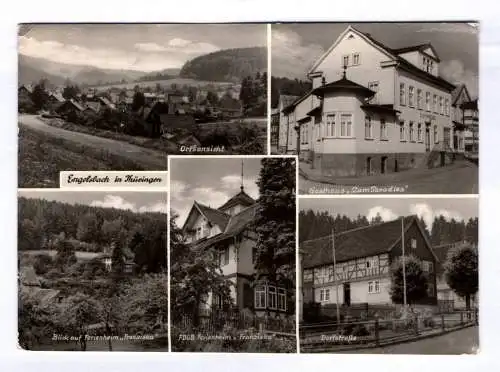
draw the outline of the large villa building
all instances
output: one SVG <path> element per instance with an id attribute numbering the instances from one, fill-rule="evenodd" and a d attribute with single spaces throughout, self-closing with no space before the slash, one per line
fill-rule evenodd
<path id="1" fill-rule="evenodd" d="M 255 268 L 254 270 L 255 250 L 257 238 L 253 224 L 259 204 L 245 192 L 242 183 L 240 192 L 231 198 L 221 206 L 214 208 L 195 201 L 192 206 L 182 229 L 188 237 L 188 243 L 195 249 L 208 250 L 215 248 L 217 255 L 216 259 L 225 278 L 230 282 L 232 305 L 239 310 L 247 309 L 257 314 L 270 314 L 280 317 L 287 314 L 296 313 L 292 293 L 294 288 L 283 288 L 267 282 L 254 282 Z M 202 305 L 202 311 L 223 307 L 221 300 L 209 294 Z"/>
<path id="2" fill-rule="evenodd" d="M 457 87 L 440 76 L 440 59 L 437 52 L 430 43 L 395 49 L 386 46 L 369 35 L 349 26 L 314 64 L 307 74 L 312 81 L 312 90 L 301 97 L 281 96 L 279 104 L 280 116 L 279 151 L 283 153 L 296 153 L 325 175 L 338 176 L 354 176 L 393 172 L 416 167 L 428 167 L 441 166 L 449 163 L 464 151 L 464 127 L 454 122 L 452 108 L 452 93 Z"/>
<path id="3" fill-rule="evenodd" d="M 345 308 L 366 304 L 380 306 L 393 306 L 390 292 L 391 286 L 390 267 L 395 259 L 402 256 L 404 241 L 405 255 L 413 255 L 422 261 L 422 266 L 429 276 L 427 297 L 422 299 L 419 304 L 430 306 L 437 306 L 436 279 L 436 269 L 438 260 L 432 249 L 428 237 L 417 216 L 409 216 L 391 221 L 336 233 L 334 238 L 335 250 L 333 248 L 333 241 L 331 235 L 301 243 L 302 256 L 300 290 L 300 316 L 303 316 L 302 310 L 305 304 L 319 303 L 324 309 L 336 305 L 338 293 L 338 303 Z M 336 267 L 334 267 L 334 251 Z"/>

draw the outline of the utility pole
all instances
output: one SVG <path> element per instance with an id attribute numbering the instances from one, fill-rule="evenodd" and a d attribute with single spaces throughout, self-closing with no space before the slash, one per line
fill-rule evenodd
<path id="1" fill-rule="evenodd" d="M 332 226 L 332 245 L 333 265 L 333 270 L 334 280 L 336 292 L 336 306 L 337 324 L 337 328 L 339 328 L 340 322 L 340 316 L 339 301 L 338 284 L 336 272 L 336 264 L 335 243 L 335 236 L 334 229 Z"/>

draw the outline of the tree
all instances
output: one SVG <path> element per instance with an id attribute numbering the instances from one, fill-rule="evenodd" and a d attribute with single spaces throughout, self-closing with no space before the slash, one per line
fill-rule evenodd
<path id="1" fill-rule="evenodd" d="M 56 245 L 56 249 L 57 251 L 54 263 L 59 269 L 63 270 L 77 262 L 74 246 L 63 237 L 59 239 Z"/>
<path id="2" fill-rule="evenodd" d="M 428 278 L 422 268 L 421 261 L 413 255 L 405 256 L 406 297 L 408 303 L 406 304 L 411 305 L 416 303 L 427 296 Z M 404 296 L 403 265 L 403 258 L 399 256 L 391 267 L 391 298 L 393 302 L 403 304 Z"/>
<path id="3" fill-rule="evenodd" d="M 207 93 L 207 97 L 206 98 L 208 102 L 211 106 L 217 106 L 219 102 L 219 100 L 217 94 L 212 91 L 208 91 Z"/>
<path id="4" fill-rule="evenodd" d="M 179 321 L 184 315 L 192 318 L 194 327 L 198 326 L 200 307 L 208 296 L 209 292 L 214 296 L 219 296 L 224 303 L 231 303 L 229 286 L 222 273 L 218 264 L 215 259 L 215 252 L 203 250 L 195 246 L 187 246 L 185 234 L 176 224 L 177 215 L 173 212 L 170 213 L 170 252 L 171 264 L 170 277 L 172 318 Z"/>
<path id="5" fill-rule="evenodd" d="M 259 197 L 255 220 L 255 229 L 257 236 L 255 261 L 256 279 L 265 278 L 271 282 L 277 283 L 289 288 L 293 287 L 295 280 L 295 170 L 295 160 L 282 158 L 270 158 L 261 160 L 262 165 L 257 183 L 259 190 Z"/>
<path id="6" fill-rule="evenodd" d="M 450 287 L 458 296 L 465 297 L 466 305 L 466 309 L 470 311 L 470 302 L 471 296 L 477 293 L 478 289 L 478 251 L 468 243 L 465 243 L 449 250 L 445 266 L 445 275 L 446 281 Z"/>
<path id="7" fill-rule="evenodd" d="M 47 104 L 49 96 L 47 92 L 46 91 L 46 84 L 45 80 L 41 80 L 33 89 L 33 94 L 32 92 L 31 98 L 33 102 L 33 104 L 36 110 L 41 110 L 45 108 Z"/>
<path id="8" fill-rule="evenodd" d="M 62 94 L 63 97 L 68 100 L 71 99 L 76 99 L 77 97 L 77 95 L 80 91 L 77 85 L 68 85 L 64 87 Z"/>
<path id="9" fill-rule="evenodd" d="M 139 91 L 136 91 L 133 96 L 132 109 L 133 111 L 137 111 L 138 110 L 145 105 L 145 97 L 143 93 Z"/>
<path id="10" fill-rule="evenodd" d="M 374 225 L 375 224 L 379 224 L 383 222 L 383 220 L 379 212 L 377 212 L 376 216 L 371 218 L 370 224 Z"/>

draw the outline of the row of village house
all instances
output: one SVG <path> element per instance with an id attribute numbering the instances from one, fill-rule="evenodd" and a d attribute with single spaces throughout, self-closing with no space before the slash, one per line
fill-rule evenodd
<path id="1" fill-rule="evenodd" d="M 189 116 L 196 112 L 210 112 L 212 117 L 236 118 L 242 115 L 242 103 L 229 94 L 221 96 L 218 107 L 214 107 L 190 102 L 188 98 L 184 93 L 177 91 L 166 93 L 143 93 L 145 104 L 138 110 L 147 121 L 151 115 L 161 115 L 165 118 L 170 115 L 174 115 Z M 49 110 L 58 113 L 67 113 L 71 111 L 82 113 L 96 114 L 105 109 L 127 112 L 132 109 L 134 91 L 126 91 L 126 94 L 118 95 L 109 93 L 104 94 L 93 91 L 88 92 L 84 94 L 79 93 L 75 98 L 66 100 L 59 91 L 51 91 L 47 93 L 47 105 Z M 18 90 L 19 100 L 29 100 L 33 91 L 32 87 L 28 85 L 21 85 Z"/>
<path id="2" fill-rule="evenodd" d="M 429 43 L 409 47 L 394 49 L 382 44 L 369 35 L 349 26 L 317 61 L 308 72 L 307 77 L 312 80 L 312 90 L 300 97 L 287 95 L 280 95 L 279 106 L 272 113 L 271 143 L 275 151 L 281 153 L 298 153 L 301 159 L 308 161 L 325 175 L 349 176 L 391 172 L 422 166 L 443 166 L 467 151 L 477 153 L 479 140 L 478 133 L 478 101 L 472 99 L 465 85 L 456 86 L 439 76 L 440 60 L 435 48 Z"/>

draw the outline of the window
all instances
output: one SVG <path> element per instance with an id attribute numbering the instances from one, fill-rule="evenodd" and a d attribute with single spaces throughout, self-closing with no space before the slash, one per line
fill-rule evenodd
<path id="1" fill-rule="evenodd" d="M 352 135 L 352 114 L 341 114 L 341 132 L 340 136 L 343 137 L 351 137 Z"/>
<path id="2" fill-rule="evenodd" d="M 386 140 L 388 139 L 387 132 L 387 128 L 386 124 L 385 119 L 381 118 L 380 121 L 380 139 L 382 140 Z"/>
<path id="3" fill-rule="evenodd" d="M 426 92 L 426 111 L 431 111 L 431 96 L 430 92 Z"/>
<path id="4" fill-rule="evenodd" d="M 221 250 L 220 249 L 218 258 L 219 266 L 223 266 L 228 265 L 229 261 L 229 247 L 226 248 Z"/>
<path id="5" fill-rule="evenodd" d="M 400 105 L 404 106 L 405 104 L 406 106 L 406 98 L 405 85 L 404 83 L 400 83 Z"/>
<path id="6" fill-rule="evenodd" d="M 428 262 L 429 266 L 429 271 L 431 274 L 434 270 L 433 262 Z"/>
<path id="7" fill-rule="evenodd" d="M 424 260 L 423 262 L 422 260 L 422 270 L 425 272 L 429 272 L 429 262 Z"/>
<path id="8" fill-rule="evenodd" d="M 286 311 L 287 307 L 286 298 L 286 290 L 282 288 L 278 288 L 278 310 Z"/>
<path id="9" fill-rule="evenodd" d="M 434 125 L 433 130 L 434 138 L 434 142 L 435 144 L 439 143 L 438 130 L 438 129 L 437 125 Z"/>
<path id="10" fill-rule="evenodd" d="M 255 309 L 265 309 L 266 307 L 266 287 L 262 285 L 255 287 L 255 305 L 254 303 Z"/>
<path id="11" fill-rule="evenodd" d="M 304 282 L 312 282 L 313 277 L 313 273 L 311 269 L 307 270 L 304 270 L 303 277 Z"/>
<path id="12" fill-rule="evenodd" d="M 377 281 L 369 281 L 368 284 L 368 293 L 371 294 L 376 293 L 380 293 L 380 281 L 376 280 Z"/>
<path id="13" fill-rule="evenodd" d="M 418 123 L 417 136 L 417 140 L 418 142 L 422 142 L 423 140 L 422 133 L 423 135 L 422 127 L 422 123 Z"/>
<path id="14" fill-rule="evenodd" d="M 412 238 L 411 241 L 411 247 L 412 249 L 416 249 L 417 247 L 417 240 L 414 238 Z"/>
<path id="15" fill-rule="evenodd" d="M 437 112 L 437 95 L 433 95 L 433 103 L 432 110 L 433 112 Z"/>
<path id="16" fill-rule="evenodd" d="M 353 56 L 353 65 L 359 65 L 360 63 L 360 57 L 359 53 L 354 53 Z"/>
<path id="17" fill-rule="evenodd" d="M 342 67 L 347 66 L 349 66 L 349 55 L 344 55 L 342 59 Z"/>
<path id="18" fill-rule="evenodd" d="M 320 289 L 320 302 L 329 302 L 330 298 L 330 290 L 328 289 Z"/>
<path id="19" fill-rule="evenodd" d="M 422 91 L 423 90 L 419 89 L 417 91 L 417 107 L 420 111 L 422 108 L 422 99 L 423 99 L 422 95 Z"/>
<path id="20" fill-rule="evenodd" d="M 444 115 L 444 110 L 443 97 L 439 97 L 439 113 L 443 115 Z"/>
<path id="21" fill-rule="evenodd" d="M 409 130 L 410 142 L 415 142 L 414 133 L 414 124 L 411 120 L 409 123 Z"/>
<path id="22" fill-rule="evenodd" d="M 252 263 L 254 266 L 257 260 L 257 249 L 258 248 L 254 247 L 252 249 Z"/>
<path id="23" fill-rule="evenodd" d="M 431 297 L 435 295 L 434 286 L 434 284 L 433 283 L 429 283 L 427 289 L 428 296 L 432 296 Z"/>
<path id="24" fill-rule="evenodd" d="M 400 129 L 399 127 L 400 133 L 400 142 L 402 142 L 406 141 L 405 128 L 405 126 L 404 121 L 400 121 Z"/>
<path id="25" fill-rule="evenodd" d="M 449 100 L 448 98 L 446 99 L 445 100 L 445 115 L 449 116 L 450 115 L 450 111 Z"/>
<path id="26" fill-rule="evenodd" d="M 408 103 L 410 107 L 414 107 L 414 88 L 413 86 L 409 86 L 408 91 Z"/>
<path id="27" fill-rule="evenodd" d="M 372 139 L 372 126 L 371 117 L 369 116 L 368 115 L 365 119 L 365 139 Z"/>
<path id="28" fill-rule="evenodd" d="M 326 117 L 326 137 L 334 137 L 336 136 L 335 119 L 335 114 L 327 114 Z"/>
<path id="29" fill-rule="evenodd" d="M 277 309 L 277 291 L 276 287 L 272 286 L 269 286 L 268 289 L 268 306 L 269 308 L 274 310 Z"/>

